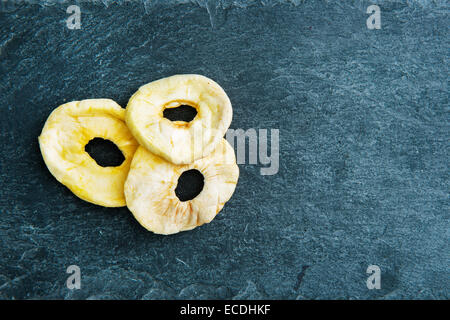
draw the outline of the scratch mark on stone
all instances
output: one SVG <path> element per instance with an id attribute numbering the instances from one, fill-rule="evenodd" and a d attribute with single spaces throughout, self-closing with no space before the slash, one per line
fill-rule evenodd
<path id="1" fill-rule="evenodd" d="M 214 19 L 213 15 L 211 10 L 212 10 L 210 2 L 208 1 L 205 6 L 209 16 L 210 22 L 212 29 L 214 29 L 215 28 L 214 21 L 213 21 Z"/>
<path id="2" fill-rule="evenodd" d="M 309 267 L 308 265 L 304 265 L 306 266 L 302 266 L 302 270 L 300 272 L 297 277 L 297 282 L 294 289 L 297 291 L 298 290 L 300 286 L 306 271 Z"/>
<path id="3" fill-rule="evenodd" d="M 2 290 L 9 286 L 11 284 L 15 283 L 24 279 L 29 276 L 28 275 L 28 274 L 24 275 L 23 275 L 15 278 L 11 280 L 6 282 L 0 286 L 0 290 Z"/>
<path id="4" fill-rule="evenodd" d="M 189 265 L 180 259 L 178 258 L 175 259 L 180 262 L 186 266 L 189 267 Z"/>

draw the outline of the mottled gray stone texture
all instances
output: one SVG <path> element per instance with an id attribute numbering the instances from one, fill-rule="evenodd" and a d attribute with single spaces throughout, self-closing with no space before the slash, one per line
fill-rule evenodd
<path id="1" fill-rule="evenodd" d="M 450 290 L 449 205 L 449 111 L 448 88 L 449 36 L 449 9 L 447 1 L 274 1 L 189 2 L 163 1 L 128 2 L 96 1 L 0 2 L 0 142 L 0 299 L 232 299 L 448 299 Z M 124 107 L 139 86 L 160 78 L 181 73 L 198 73 L 216 80 L 227 92 L 235 109 L 231 128 L 280 129 L 280 169 L 276 175 L 260 176 L 261 165 L 242 164 L 240 178 L 234 196 L 211 224 L 171 236 L 156 235 L 139 226 L 127 208 L 106 209 L 80 200 L 51 176 L 41 157 L 37 138 L 50 111 L 65 102 L 90 98 L 112 98 Z M 368 30 L 366 8 L 375 2 L 381 7 L 381 30 Z M 68 30 L 66 8 L 73 3 L 81 7 L 81 30 Z M 367 266 L 374 264 L 381 268 L 381 290 L 367 290 Z M 66 286 L 68 265 L 81 267 L 81 290 L 69 290 Z"/>

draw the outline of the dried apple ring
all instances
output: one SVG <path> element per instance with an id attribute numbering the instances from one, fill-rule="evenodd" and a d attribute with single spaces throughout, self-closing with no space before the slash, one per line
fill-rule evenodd
<path id="1" fill-rule="evenodd" d="M 132 161 L 131 167 L 125 185 L 125 195 L 128 207 L 140 224 L 148 230 L 160 234 L 171 234 L 192 229 L 203 224 L 212 221 L 217 214 L 231 197 L 237 184 L 239 173 L 234 151 L 227 141 L 222 138 L 216 148 L 211 154 L 188 165 L 176 165 L 163 159 L 151 153 L 141 146 L 137 150 Z M 197 172 L 203 176 L 203 188 L 193 199 L 181 201 L 177 194 L 181 178 L 184 173 Z"/>
<path id="2" fill-rule="evenodd" d="M 40 149 L 45 162 L 49 170 L 56 179 L 67 187 L 80 198 L 89 202 L 107 207 L 118 207 L 126 205 L 123 188 L 129 169 L 132 158 L 138 144 L 125 124 L 125 110 L 112 100 L 108 99 L 91 99 L 80 101 L 73 101 L 60 106 L 52 112 L 45 124 L 39 139 Z M 111 167 L 102 167 L 85 151 L 85 147 L 93 138 L 101 138 L 112 141 L 120 150 L 124 156 L 124 160 L 119 166 Z"/>
<path id="3" fill-rule="evenodd" d="M 153 153 L 175 164 L 188 164 L 211 153 L 222 138 L 230 125 L 232 118 L 232 109 L 230 100 L 223 89 L 211 79 L 200 75 L 186 74 L 188 75 L 177 75 L 155 81 L 141 87 L 130 99 L 127 106 L 126 122 L 132 133 L 141 145 Z M 197 115 L 190 121 L 172 121 L 164 117 L 164 112 L 169 109 L 181 107 L 186 105 L 196 109 Z"/>

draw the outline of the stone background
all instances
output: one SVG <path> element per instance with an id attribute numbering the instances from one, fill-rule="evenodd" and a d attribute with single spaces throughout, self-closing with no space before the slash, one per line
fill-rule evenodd
<path id="1" fill-rule="evenodd" d="M 0 299 L 95 299 L 116 298 L 139 299 L 181 298 L 292 299 L 424 299 L 449 299 L 449 122 L 448 79 L 449 44 L 448 1 L 236 1 L 107 1 L 0 1 L 0 144 Z M 231 128 L 280 129 L 280 169 L 276 175 L 260 176 L 261 165 L 240 164 L 241 175 L 235 194 L 213 222 L 195 230 L 171 236 L 154 235 L 140 226 L 126 208 L 110 209 L 84 203 L 51 176 L 41 158 L 37 138 L 49 113 L 63 102 L 108 96 L 123 106 L 141 84 L 178 73 L 200 73 L 217 81 L 227 92 L 234 106 L 234 116 Z M 75 264 L 81 268 L 82 290 L 66 289 L 66 267 Z M 366 289 L 366 268 L 372 264 L 381 266 L 381 290 Z M 368 30 L 366 8 L 375 2 L 381 7 L 381 30 Z M 81 30 L 68 30 L 66 8 L 73 3 L 81 7 Z"/>

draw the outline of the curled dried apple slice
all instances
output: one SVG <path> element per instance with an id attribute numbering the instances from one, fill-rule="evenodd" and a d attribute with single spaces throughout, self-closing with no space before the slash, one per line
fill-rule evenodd
<path id="1" fill-rule="evenodd" d="M 91 99 L 80 101 L 73 101 L 60 106 L 52 112 L 45 124 L 39 139 L 39 143 L 42 155 L 49 170 L 56 179 L 67 187 L 76 195 L 83 200 L 96 204 L 108 207 L 118 207 L 126 205 L 123 189 L 133 155 L 138 145 L 125 123 L 125 110 L 115 102 L 109 99 Z M 112 166 L 102 167 L 86 152 L 85 147 L 94 137 L 112 141 L 122 152 L 124 160 L 119 166 Z"/>
<path id="2" fill-rule="evenodd" d="M 223 89 L 215 81 L 200 75 L 186 74 L 188 75 L 177 75 L 155 81 L 141 87 L 130 99 L 127 106 L 126 122 L 132 133 L 141 145 L 151 152 L 175 164 L 188 164 L 209 154 L 214 150 L 226 132 L 232 120 L 232 109 L 230 100 Z M 165 112 L 188 105 L 196 110 L 196 115 L 189 121 L 177 120 L 173 121 L 165 117 Z"/>
<path id="3" fill-rule="evenodd" d="M 214 151 L 207 156 L 187 165 L 176 165 L 150 152 L 141 146 L 137 150 L 132 161 L 130 170 L 125 185 L 125 195 L 128 207 L 140 224 L 147 229 L 159 234 L 171 234 L 192 229 L 205 223 L 210 223 L 231 197 L 238 181 L 239 171 L 236 161 L 234 151 L 227 141 L 222 138 Z M 203 179 L 203 187 L 200 192 L 191 193 L 191 197 L 181 198 L 177 195 L 183 175 L 188 174 L 192 175 L 195 171 L 194 176 L 202 175 Z"/>

